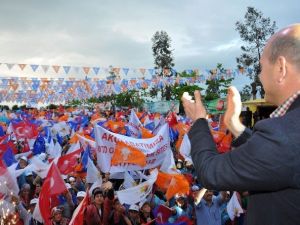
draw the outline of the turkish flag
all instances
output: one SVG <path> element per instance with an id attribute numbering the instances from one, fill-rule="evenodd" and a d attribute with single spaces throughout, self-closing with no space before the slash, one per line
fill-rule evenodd
<path id="1" fill-rule="evenodd" d="M 75 210 L 73 214 L 72 218 L 69 224 L 70 225 L 83 225 L 84 223 L 84 214 L 85 210 L 89 203 L 89 195 L 87 190 L 84 198 Z"/>
<path id="2" fill-rule="evenodd" d="M 172 209 L 171 209 L 168 207 L 164 205 L 160 205 L 154 209 L 154 216 L 156 217 L 156 221 L 158 224 L 162 224 L 168 222 L 169 217 L 172 216 Z"/>
<path id="3" fill-rule="evenodd" d="M 26 121 L 27 122 L 23 121 L 18 123 L 13 123 L 12 126 L 15 134 L 17 138 L 22 138 L 35 139 L 38 135 L 38 127 L 34 124 L 32 124 Z"/>
<path id="4" fill-rule="evenodd" d="M 81 148 L 68 154 L 62 156 L 58 159 L 57 166 L 61 174 L 67 175 L 70 173 L 74 172 L 74 170 L 76 166 L 78 163 L 77 159 L 80 158 L 81 153 L 83 149 Z"/>
<path id="5" fill-rule="evenodd" d="M 53 206 L 51 203 L 51 198 L 53 198 L 66 191 L 67 189 L 65 184 L 57 167 L 53 162 L 47 174 L 47 176 L 42 186 L 42 188 L 39 197 L 39 208 L 45 225 L 51 225 L 51 219 L 50 221 L 51 214 L 51 210 Z"/>

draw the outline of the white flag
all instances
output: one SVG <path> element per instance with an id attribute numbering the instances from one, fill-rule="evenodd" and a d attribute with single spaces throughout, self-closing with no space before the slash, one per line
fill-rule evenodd
<path id="1" fill-rule="evenodd" d="M 232 196 L 227 205 L 227 212 L 231 220 L 233 221 L 235 217 L 239 217 L 242 212 L 243 214 L 243 210 L 238 200 L 236 192 L 234 192 Z"/>
<path id="2" fill-rule="evenodd" d="M 148 180 L 138 185 L 124 190 L 118 191 L 117 192 L 118 199 L 119 199 L 121 204 L 123 204 L 125 203 L 129 205 L 136 204 L 136 203 L 144 201 L 151 192 L 152 190 L 153 185 L 157 179 L 158 171 L 157 169 L 156 169 L 151 172 L 151 173 Z"/>

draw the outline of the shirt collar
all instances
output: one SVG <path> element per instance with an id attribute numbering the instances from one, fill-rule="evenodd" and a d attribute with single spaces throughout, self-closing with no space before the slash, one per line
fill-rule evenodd
<path id="1" fill-rule="evenodd" d="M 274 111 L 270 114 L 270 118 L 275 118 L 279 117 L 284 116 L 292 104 L 300 94 L 300 90 L 298 91 L 288 98 L 285 102 L 275 109 L 275 111 Z"/>

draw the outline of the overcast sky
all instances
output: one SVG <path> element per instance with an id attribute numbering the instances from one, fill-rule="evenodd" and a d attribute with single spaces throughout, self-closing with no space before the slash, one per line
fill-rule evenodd
<path id="1" fill-rule="evenodd" d="M 235 29 L 235 22 L 243 19 L 247 6 L 252 6 L 261 11 L 277 23 L 277 27 L 281 28 L 292 23 L 300 22 L 300 5 L 299 0 L 272 1 L 268 0 L 204 0 L 85 0 L 50 0 L 46 1 L 36 0 L 6 0 L 1 0 L 0 13 L 0 63 L 16 63 L 77 66 L 94 66 L 107 67 L 111 64 L 115 67 L 144 68 L 154 68 L 151 45 L 151 39 L 154 33 L 159 30 L 167 31 L 172 40 L 171 44 L 175 61 L 175 69 L 180 70 L 198 68 L 203 69 L 215 67 L 218 62 L 223 64 L 225 68 L 236 68 L 235 57 L 239 56 L 241 43 L 239 35 Z"/>

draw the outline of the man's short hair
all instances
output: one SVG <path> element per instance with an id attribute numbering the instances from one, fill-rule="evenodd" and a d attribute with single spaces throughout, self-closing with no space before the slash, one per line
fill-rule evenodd
<path id="1" fill-rule="evenodd" d="M 279 56 L 284 56 L 287 60 L 289 62 L 296 66 L 300 71 L 300 41 L 299 37 L 291 35 L 283 35 L 285 36 L 280 36 L 271 41 L 270 45 L 270 49 L 269 60 L 273 65 L 275 63 Z"/>

